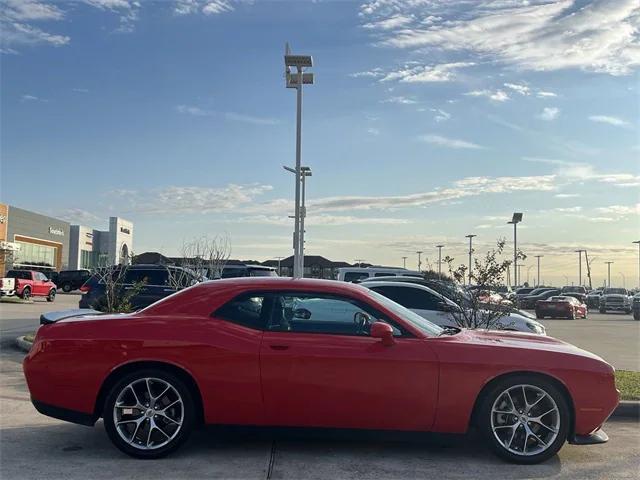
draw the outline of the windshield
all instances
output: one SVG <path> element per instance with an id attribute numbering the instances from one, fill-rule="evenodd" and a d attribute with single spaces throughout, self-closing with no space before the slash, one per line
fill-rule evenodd
<path id="1" fill-rule="evenodd" d="M 433 337 L 440 335 L 444 329 L 437 325 L 436 325 L 408 309 L 396 303 L 384 296 L 369 289 L 368 294 L 389 310 L 427 335 Z"/>
<path id="2" fill-rule="evenodd" d="M 614 294 L 627 295 L 627 293 L 626 289 L 622 288 L 608 288 L 604 290 L 604 294 Z"/>

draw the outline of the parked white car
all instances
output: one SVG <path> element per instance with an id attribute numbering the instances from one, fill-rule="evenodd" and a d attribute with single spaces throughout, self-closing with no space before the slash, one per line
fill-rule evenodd
<path id="1" fill-rule="evenodd" d="M 425 286 L 411 283 L 384 281 L 366 281 L 362 285 L 380 294 L 411 310 L 430 321 L 440 326 L 457 326 L 454 314 L 461 309 L 456 303 L 433 290 Z M 495 321 L 495 329 L 510 330 L 546 335 L 546 329 L 540 322 L 516 313 L 507 313 Z"/>
<path id="2" fill-rule="evenodd" d="M 422 273 L 402 268 L 386 267 L 343 267 L 338 269 L 338 273 L 337 280 L 341 281 L 354 282 L 361 281 L 368 278 L 378 277 L 399 276 L 423 277 Z"/>

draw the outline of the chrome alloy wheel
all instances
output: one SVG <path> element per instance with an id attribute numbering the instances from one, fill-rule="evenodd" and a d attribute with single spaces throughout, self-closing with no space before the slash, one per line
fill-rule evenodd
<path id="1" fill-rule="evenodd" d="M 180 432 L 184 418 L 184 402 L 177 389 L 165 380 L 157 378 L 140 378 L 126 385 L 120 392 L 116 400 L 113 411 L 114 424 L 119 435 L 124 441 L 136 448 L 143 450 L 152 450 L 160 448 L 172 441 Z"/>
<path id="2" fill-rule="evenodd" d="M 493 434 L 503 448 L 513 454 L 521 456 L 532 456 L 542 453 L 553 444 L 560 430 L 560 412 L 553 398 L 542 389 L 536 386 L 525 384 L 510 386 L 497 396 L 491 410 L 491 427 Z"/>

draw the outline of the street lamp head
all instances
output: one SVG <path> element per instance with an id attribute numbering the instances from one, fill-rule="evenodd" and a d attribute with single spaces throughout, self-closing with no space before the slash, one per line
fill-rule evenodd
<path id="1" fill-rule="evenodd" d="M 301 175 L 306 176 L 304 177 L 312 176 L 312 172 L 310 167 L 306 166 L 302 166 L 301 169 Z"/>
<path id="2" fill-rule="evenodd" d="M 631 242 L 635 244 L 640 244 L 640 240 L 638 240 L 636 241 Z"/>
<path id="3" fill-rule="evenodd" d="M 300 73 L 294 73 L 286 72 L 287 88 L 297 88 L 299 84 L 300 76 L 299 78 Z M 302 84 L 314 84 L 314 73 L 302 73 Z"/>
<path id="4" fill-rule="evenodd" d="M 294 168 L 286 166 L 283 166 L 284 169 L 290 172 L 295 174 L 296 172 L 296 170 Z"/>
<path id="5" fill-rule="evenodd" d="M 513 213 L 513 217 L 512 218 L 511 223 L 518 223 L 522 221 L 523 217 L 523 213 L 515 212 L 517 213 Z"/>
<path id="6" fill-rule="evenodd" d="M 446 245 L 436 245 L 436 248 L 442 248 Z"/>
<path id="7" fill-rule="evenodd" d="M 290 67 L 304 68 L 305 67 L 312 67 L 313 65 L 312 56 L 308 55 L 298 55 L 286 54 L 284 57 L 285 62 L 285 66 Z"/>
<path id="8" fill-rule="evenodd" d="M 470 238 L 470 239 L 475 237 L 478 235 L 474 234 L 468 234 L 470 235 L 466 235 L 465 238 Z"/>

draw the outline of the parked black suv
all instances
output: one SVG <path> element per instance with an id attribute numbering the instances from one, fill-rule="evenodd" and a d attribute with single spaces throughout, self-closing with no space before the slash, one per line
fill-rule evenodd
<path id="1" fill-rule="evenodd" d="M 113 278 L 121 277 L 117 287 L 119 295 L 124 295 L 127 290 L 131 290 L 136 285 L 140 285 L 140 290 L 131 297 L 130 302 L 134 310 L 139 310 L 177 291 L 197 283 L 199 279 L 193 272 L 181 267 L 158 265 L 133 265 L 124 267 L 118 266 L 111 268 Z M 92 308 L 100 310 L 105 300 L 105 284 L 98 279 L 104 275 L 92 275 L 81 288 L 83 294 L 79 303 L 79 308 Z M 120 273 L 122 268 L 126 269 L 124 273 Z"/>
<path id="2" fill-rule="evenodd" d="M 90 270 L 86 269 L 81 269 L 79 270 L 64 270 L 57 273 L 55 280 L 51 278 L 56 284 L 58 288 L 67 293 L 73 290 L 79 289 L 91 276 Z"/>

